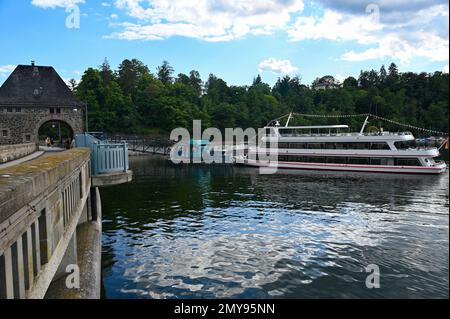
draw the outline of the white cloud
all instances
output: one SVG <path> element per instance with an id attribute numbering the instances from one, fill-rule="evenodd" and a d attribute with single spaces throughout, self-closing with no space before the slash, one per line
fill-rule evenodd
<path id="1" fill-rule="evenodd" d="M 401 19 L 394 10 L 389 13 L 389 19 L 383 17 L 383 12 L 380 6 L 379 16 L 376 11 L 366 15 L 360 14 L 343 13 L 326 8 L 322 17 L 298 17 L 295 23 L 289 28 L 288 33 L 291 41 L 313 40 L 354 41 L 360 44 L 372 46 L 370 48 L 360 51 L 350 50 L 344 53 L 341 58 L 348 61 L 360 61 L 389 58 L 398 59 L 402 64 L 407 64 L 415 57 L 425 58 L 431 61 L 444 61 L 448 59 L 449 46 L 448 33 L 448 5 L 437 5 L 408 13 L 407 18 Z"/>
<path id="2" fill-rule="evenodd" d="M 73 6 L 82 3 L 84 3 L 84 0 L 32 0 L 31 4 L 38 7 L 44 8 L 48 8 L 65 7 L 65 8 Z"/>
<path id="3" fill-rule="evenodd" d="M 16 67 L 16 65 L 2 65 L 4 66 L 0 66 L 0 77 L 5 77 L 9 76 L 9 75 Z"/>
<path id="4" fill-rule="evenodd" d="M 294 72 L 298 70 L 298 68 L 292 65 L 291 61 L 289 60 L 278 60 L 272 57 L 271 57 L 259 63 L 258 68 L 259 72 L 269 71 L 274 73 L 281 74 L 289 74 Z"/>
<path id="5" fill-rule="evenodd" d="M 116 38 L 132 40 L 153 40 L 162 39 L 174 36 L 181 36 L 201 39 L 207 41 L 227 41 L 243 37 L 248 34 L 269 34 L 274 31 L 286 28 L 291 19 L 291 15 L 303 11 L 304 5 L 302 0 L 201 0 L 197 1 L 181 0 L 177 1 L 155 0 L 150 1 L 134 0 L 115 0 L 116 7 L 125 11 L 130 17 L 137 19 L 139 23 L 128 22 L 120 25 L 123 29 L 110 36 Z"/>
<path id="6" fill-rule="evenodd" d="M 111 5 L 111 4 L 107 2 L 103 2 L 102 1 L 101 6 L 106 7 L 110 7 Z"/>
<path id="7" fill-rule="evenodd" d="M 443 73 L 449 73 L 449 64 L 448 64 L 444 66 L 442 70 Z"/>
<path id="8" fill-rule="evenodd" d="M 119 18 L 118 17 L 118 15 L 113 13 L 113 14 L 110 15 L 110 18 L 115 19 Z"/>
<path id="9" fill-rule="evenodd" d="M 311 39 L 316 40 L 322 39 L 342 41 L 349 40 L 356 40 L 361 43 L 370 43 L 376 40 L 372 32 L 381 28 L 380 24 L 376 20 L 365 16 L 359 17 L 347 16 L 340 13 L 329 10 L 326 10 L 321 18 L 311 16 L 307 17 L 298 17 L 294 25 L 289 28 L 288 34 L 291 41 L 299 41 Z"/>

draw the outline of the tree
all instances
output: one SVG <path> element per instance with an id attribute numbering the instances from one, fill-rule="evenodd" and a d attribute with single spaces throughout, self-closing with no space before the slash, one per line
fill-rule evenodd
<path id="1" fill-rule="evenodd" d="M 262 80 L 260 75 L 258 73 L 257 78 L 256 76 L 253 80 L 252 86 L 259 85 L 257 84 L 262 83 Z"/>
<path id="2" fill-rule="evenodd" d="M 202 93 L 202 84 L 203 86 L 202 80 L 198 71 L 194 70 L 191 70 L 189 76 L 190 85 L 191 85 L 199 97 Z"/>
<path id="3" fill-rule="evenodd" d="M 357 88 L 358 84 L 358 82 L 354 77 L 350 76 L 351 77 L 346 78 L 343 83 L 343 88 Z"/>
<path id="4" fill-rule="evenodd" d="M 186 85 L 190 85 L 190 80 L 189 76 L 185 75 L 187 74 L 179 73 L 176 79 L 175 78 L 175 83 L 180 83 Z"/>
<path id="5" fill-rule="evenodd" d="M 273 88 L 273 92 L 276 93 L 278 93 L 281 97 L 285 97 L 287 96 L 290 89 L 290 77 L 287 75 L 286 75 L 282 78 L 278 78 L 278 79 Z"/>
<path id="6" fill-rule="evenodd" d="M 379 76 L 380 82 L 384 82 L 385 81 L 387 77 L 387 73 L 384 65 L 382 65 L 379 72 Z"/>
<path id="7" fill-rule="evenodd" d="M 217 103 L 224 102 L 228 101 L 229 93 L 229 88 L 226 82 L 212 74 L 210 74 L 208 78 L 208 80 L 205 84 L 205 89 L 207 96 L 211 99 L 213 103 Z"/>
<path id="8" fill-rule="evenodd" d="M 210 73 L 204 85 L 199 73 L 193 69 L 189 74 L 179 73 L 174 81 L 172 77 L 173 69 L 167 63 L 160 67 L 161 74 L 154 75 L 149 72 L 148 67 L 136 59 L 123 61 L 114 73 L 106 59 L 98 69 L 87 68 L 77 86 L 75 81 L 70 85 L 80 99 L 89 104 L 89 128 L 98 131 L 128 133 L 168 133 L 174 127 L 180 126 L 191 129 L 193 119 L 201 119 L 203 128 L 212 126 L 222 129 L 229 127 L 262 127 L 272 120 L 293 111 L 298 113 L 332 115 L 363 113 L 371 112 L 390 119 L 401 122 L 442 131 L 448 131 L 449 89 L 449 75 L 441 72 L 429 73 L 399 72 L 393 63 L 386 71 L 382 65 L 380 71 L 370 70 L 362 70 L 358 78 L 349 77 L 344 80 L 342 87 L 325 90 L 315 90 L 302 84 L 299 77 L 284 76 L 278 79 L 272 88 L 257 75 L 249 86 L 228 85 L 224 80 Z M 357 117 L 341 118 L 296 118 L 291 120 L 292 125 L 346 124 L 358 130 L 362 122 Z M 334 83 L 334 77 L 325 76 L 314 80 L 313 85 L 321 82 Z M 371 125 L 382 125 L 387 130 L 399 130 L 398 126 L 390 123 L 376 123 Z"/>
<path id="9" fill-rule="evenodd" d="M 372 86 L 377 86 L 379 83 L 379 77 L 377 71 L 376 71 L 372 69 L 368 74 L 368 79 L 371 87 Z"/>
<path id="10" fill-rule="evenodd" d="M 398 68 L 396 64 L 392 62 L 389 67 L 388 69 L 389 73 L 388 72 L 389 77 L 397 77 L 398 75 Z"/>
<path id="11" fill-rule="evenodd" d="M 102 115 L 100 109 L 101 104 L 104 99 L 100 75 L 98 70 L 92 68 L 88 68 L 84 73 L 77 88 L 76 94 L 81 100 L 89 105 L 89 129 L 99 131 L 103 130 L 102 119 Z"/>
<path id="12" fill-rule="evenodd" d="M 76 92 L 77 84 L 76 80 L 73 78 L 72 78 L 67 82 L 69 82 L 68 85 L 69 87 L 72 92 Z"/>
<path id="13" fill-rule="evenodd" d="M 104 60 L 104 61 L 100 67 L 99 66 L 100 71 L 100 75 L 105 85 L 109 85 L 113 79 L 114 78 L 114 74 L 106 57 Z"/>
<path id="14" fill-rule="evenodd" d="M 157 74 L 158 78 L 163 84 L 167 84 L 171 83 L 173 79 L 172 76 L 174 70 L 167 61 L 163 61 L 162 65 L 158 67 L 157 68 Z"/>
<path id="15" fill-rule="evenodd" d="M 369 72 L 370 71 L 362 71 L 361 69 L 360 74 L 358 80 L 358 86 L 359 86 L 364 89 L 368 89 L 371 85 L 370 77 Z"/>
<path id="16" fill-rule="evenodd" d="M 123 94 L 128 95 L 135 96 L 137 84 L 142 77 L 150 73 L 149 68 L 140 61 L 136 59 L 130 60 L 126 59 L 121 62 L 118 68 L 118 82 L 122 90 Z"/>

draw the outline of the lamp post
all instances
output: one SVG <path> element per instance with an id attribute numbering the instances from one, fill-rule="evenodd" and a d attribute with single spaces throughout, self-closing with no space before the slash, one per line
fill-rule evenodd
<path id="1" fill-rule="evenodd" d="M 88 110 L 87 106 L 88 108 L 88 104 L 86 101 L 85 106 L 85 120 L 86 134 L 88 131 Z"/>

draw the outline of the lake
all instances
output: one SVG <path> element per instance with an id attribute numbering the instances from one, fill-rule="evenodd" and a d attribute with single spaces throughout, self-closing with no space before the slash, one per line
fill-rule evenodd
<path id="1" fill-rule="evenodd" d="M 259 175 L 256 168 L 228 166 L 176 166 L 157 156 L 130 157 L 130 166 L 134 174 L 131 183 L 101 189 L 103 212 L 103 246 L 102 265 L 104 298 L 425 298 L 448 298 L 449 280 L 449 172 L 436 176 L 380 175 L 370 174 L 307 172 L 287 171 L 272 175 Z M 366 267 L 374 264 L 380 269 L 379 288 L 368 289 L 366 285 Z"/>

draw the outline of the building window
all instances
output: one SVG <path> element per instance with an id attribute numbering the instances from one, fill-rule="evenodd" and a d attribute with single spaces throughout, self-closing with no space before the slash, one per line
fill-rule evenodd
<path id="1" fill-rule="evenodd" d="M 11 107 L 7 107 L 7 112 L 13 112 L 13 108 Z"/>
<path id="2" fill-rule="evenodd" d="M 15 112 L 20 113 L 21 111 L 21 107 L 16 107 L 15 110 Z"/>
<path id="3" fill-rule="evenodd" d="M 8 137 L 8 130 L 4 129 L 2 131 L 2 137 Z"/>
<path id="4" fill-rule="evenodd" d="M 25 137 L 26 142 L 30 142 L 31 140 L 31 135 L 30 134 L 26 134 Z"/>
<path id="5" fill-rule="evenodd" d="M 56 108 L 56 113 L 59 114 L 61 113 L 61 109 L 60 108 Z"/>
<path id="6" fill-rule="evenodd" d="M 55 109 L 53 108 L 51 108 L 49 109 L 51 114 L 54 114 L 55 113 Z"/>

